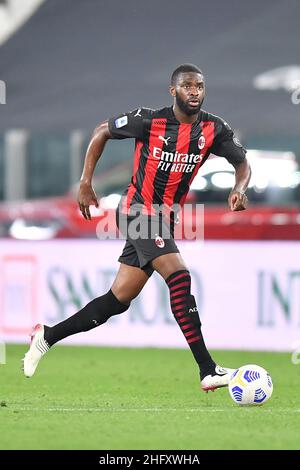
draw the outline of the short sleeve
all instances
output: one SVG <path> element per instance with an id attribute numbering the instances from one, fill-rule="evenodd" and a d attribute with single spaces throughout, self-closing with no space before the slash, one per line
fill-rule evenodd
<path id="1" fill-rule="evenodd" d="M 142 140 L 143 138 L 143 115 L 142 117 L 143 110 L 141 107 L 130 112 L 122 114 L 118 116 L 110 118 L 108 122 L 110 132 L 113 139 L 117 139 L 134 138 Z"/>
<path id="2" fill-rule="evenodd" d="M 218 117 L 217 128 L 217 133 L 216 137 L 215 142 L 211 150 L 211 152 L 218 156 L 223 157 L 227 159 L 229 163 L 233 164 L 241 163 L 245 159 L 246 153 L 246 149 L 242 145 L 239 140 L 235 135 L 234 132 L 227 122 Z"/>

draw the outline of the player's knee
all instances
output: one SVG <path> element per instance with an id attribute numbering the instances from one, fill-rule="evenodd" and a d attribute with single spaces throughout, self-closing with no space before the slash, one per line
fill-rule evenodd
<path id="1" fill-rule="evenodd" d="M 180 256 L 176 253 L 171 253 L 169 254 L 163 255 L 159 257 L 152 262 L 152 266 L 165 280 L 177 272 L 182 271 L 189 271 Z"/>
<path id="2" fill-rule="evenodd" d="M 114 292 L 110 289 L 106 295 L 108 296 L 109 302 L 112 308 L 111 307 L 112 314 L 117 314 L 125 312 L 129 307 L 130 305 L 130 300 L 128 300 L 122 297 L 116 296 Z"/>
<path id="3" fill-rule="evenodd" d="M 118 300 L 123 304 L 130 304 L 130 303 L 139 293 L 139 292 L 131 290 L 128 288 L 128 284 L 124 285 L 122 285 L 114 286 L 112 290 L 113 293 Z"/>

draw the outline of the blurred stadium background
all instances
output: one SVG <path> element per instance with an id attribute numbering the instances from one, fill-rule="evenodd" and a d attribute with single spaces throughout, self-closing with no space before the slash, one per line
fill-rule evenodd
<path id="1" fill-rule="evenodd" d="M 291 365 L 290 353 L 300 347 L 299 315 L 300 309 L 300 141 L 299 137 L 300 107 L 299 21 L 300 5 L 297 0 L 272 0 L 245 2 L 234 0 L 207 2 L 196 0 L 160 2 L 89 0 L 0 0 L 0 339 L 3 344 L 25 343 L 31 325 L 37 321 L 52 324 L 62 320 L 109 287 L 118 267 L 117 258 L 123 243 L 119 241 L 100 241 L 96 235 L 97 224 L 106 214 L 112 214 L 131 176 L 133 141 L 109 142 L 96 171 L 94 185 L 100 200 L 100 208 L 89 223 L 83 219 L 76 206 L 76 193 L 87 145 L 93 128 L 103 119 L 142 106 L 154 108 L 171 105 L 168 88 L 171 71 L 182 62 L 192 62 L 201 67 L 206 78 L 207 92 L 204 109 L 223 117 L 234 127 L 248 154 L 253 173 L 248 193 L 250 208 L 243 213 L 229 213 L 226 203 L 233 180 L 233 169 L 225 160 L 212 156 L 195 179 L 187 203 L 205 203 L 205 245 L 187 241 L 178 242 L 193 275 L 194 289 L 199 304 L 208 346 L 217 350 L 221 362 L 228 357 L 236 363 L 258 362 L 280 376 L 279 364 L 285 364 L 295 384 L 299 384 L 299 370 Z M 172 319 L 164 283 L 154 275 L 125 316 L 112 320 L 103 327 L 70 339 L 64 343 L 80 344 L 87 362 L 78 366 L 93 372 L 93 363 L 100 355 L 99 350 L 83 346 L 185 348 L 185 342 Z M 24 387 L 22 379 L 14 379 L 16 370 L 10 367 L 26 349 L 21 345 L 7 347 L 7 365 L 0 371 L 7 374 L 7 397 L 26 418 L 31 407 L 56 405 L 68 408 L 57 390 L 46 390 L 47 369 L 36 379 L 50 399 L 37 399 L 34 388 Z M 65 448 L 98 448 L 102 445 L 113 448 L 162 448 L 159 440 L 132 440 L 83 443 L 78 434 Z M 2 448 L 64 448 L 49 431 L 48 439 L 39 441 L 38 435 L 24 444 L 19 434 L 14 444 L 12 435 L 2 442 Z M 166 354 L 171 354 L 193 374 L 189 351 L 157 350 L 154 361 L 163 362 Z M 61 346 L 53 354 L 50 377 L 54 377 L 56 364 L 61 363 L 65 372 L 78 365 L 68 361 L 68 349 Z M 114 349 L 115 363 L 103 363 L 107 384 L 99 393 L 105 396 L 113 385 L 107 369 L 115 367 L 124 350 Z M 247 439 L 238 444 L 234 435 L 226 442 L 219 436 L 215 448 L 243 448 Z M 280 434 L 266 440 L 262 446 L 280 446 Z M 97 397 L 84 390 L 90 405 L 98 406 Z M 74 409 L 80 403 L 71 375 Z M 186 446 L 213 446 L 199 443 L 189 435 Z M 179 383 L 168 382 L 182 391 L 191 378 Z M 179 444 L 170 438 L 165 445 L 176 449 Z M 133 391 L 128 385 L 131 406 L 139 406 L 138 400 L 131 402 Z M 260 355 L 256 351 L 275 352 L 279 355 Z M 146 367 L 152 367 L 145 348 Z M 295 442 L 292 438 L 283 444 L 287 448 Z M 190 407 L 195 408 L 195 398 L 190 396 Z M 125 377 L 115 376 L 115 386 Z M 157 368 L 157 377 L 167 372 Z M 227 429 L 228 416 L 222 418 Z M 194 224 L 192 214 L 187 224 Z M 121 429 L 129 431 L 123 421 Z M 279 413 L 273 419 L 283 419 Z M 261 445 L 254 440 L 253 447 Z"/>

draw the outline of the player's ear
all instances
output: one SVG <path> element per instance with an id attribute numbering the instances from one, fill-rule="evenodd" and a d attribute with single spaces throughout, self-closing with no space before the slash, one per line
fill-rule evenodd
<path id="1" fill-rule="evenodd" d="M 169 91 L 172 97 L 175 97 L 176 95 L 176 90 L 175 86 L 171 85 L 169 87 Z"/>

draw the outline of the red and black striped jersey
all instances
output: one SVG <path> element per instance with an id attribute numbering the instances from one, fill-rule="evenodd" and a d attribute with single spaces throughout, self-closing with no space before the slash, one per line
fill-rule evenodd
<path id="1" fill-rule="evenodd" d="M 176 119 L 172 106 L 157 110 L 139 108 L 131 112 L 109 119 L 109 129 L 113 139 L 136 138 L 133 173 L 131 181 L 122 199 L 122 212 L 128 214 L 130 207 L 134 204 L 142 205 L 144 213 L 153 214 L 153 205 L 163 205 L 169 208 L 175 204 L 183 205 L 191 184 L 199 169 L 204 163 L 211 153 L 224 157 L 233 164 L 243 161 L 246 151 L 239 142 L 230 126 L 219 117 L 200 109 L 197 120 L 192 124 L 181 123 Z"/>

